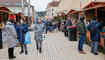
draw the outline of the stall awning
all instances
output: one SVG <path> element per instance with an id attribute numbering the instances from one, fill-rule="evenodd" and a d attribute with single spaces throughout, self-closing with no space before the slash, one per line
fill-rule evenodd
<path id="1" fill-rule="evenodd" d="M 12 13 L 13 12 L 6 7 L 0 7 L 0 11 L 4 11 Z"/>
<path id="2" fill-rule="evenodd" d="M 84 10 L 89 10 L 102 7 L 105 7 L 105 1 L 95 1 L 91 2 L 82 9 Z"/>

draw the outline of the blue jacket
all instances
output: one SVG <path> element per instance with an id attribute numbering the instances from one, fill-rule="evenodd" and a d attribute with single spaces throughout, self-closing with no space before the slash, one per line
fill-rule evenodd
<path id="1" fill-rule="evenodd" d="M 17 35 L 20 43 L 25 41 L 25 35 L 28 31 L 28 27 L 24 22 L 24 24 L 17 26 L 16 31 L 17 29 Z"/>
<path id="2" fill-rule="evenodd" d="M 101 27 L 100 23 L 95 20 L 94 20 L 87 26 L 88 30 L 93 24 L 96 24 L 96 28 L 97 30 L 96 34 L 91 34 L 91 33 L 90 31 L 91 36 L 91 40 L 94 41 L 100 41 L 100 35 Z"/>

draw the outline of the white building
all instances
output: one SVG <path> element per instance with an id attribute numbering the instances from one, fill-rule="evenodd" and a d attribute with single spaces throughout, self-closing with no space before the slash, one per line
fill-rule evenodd
<path id="1" fill-rule="evenodd" d="M 49 3 L 47 8 L 46 11 L 46 16 L 49 16 L 51 18 L 55 16 L 56 16 L 56 10 L 60 2 L 61 1 L 54 1 Z"/>

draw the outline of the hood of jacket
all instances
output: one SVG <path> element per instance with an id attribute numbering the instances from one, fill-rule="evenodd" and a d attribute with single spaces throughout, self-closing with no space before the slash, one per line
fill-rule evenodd
<path id="1" fill-rule="evenodd" d="M 7 21 L 6 25 L 13 25 L 11 22 Z"/>
<path id="2" fill-rule="evenodd" d="M 90 22 L 93 24 L 96 24 L 97 22 L 98 21 L 94 20 Z"/>

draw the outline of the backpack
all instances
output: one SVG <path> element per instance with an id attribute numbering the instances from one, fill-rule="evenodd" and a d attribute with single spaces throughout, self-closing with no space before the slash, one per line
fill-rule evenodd
<path id="1" fill-rule="evenodd" d="M 90 28 L 89 29 L 91 33 L 92 34 L 96 34 L 97 30 L 97 25 L 96 27 L 97 22 L 96 24 L 92 24 Z"/>

